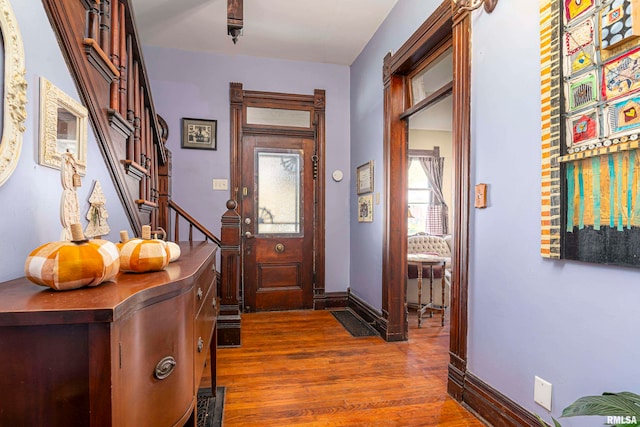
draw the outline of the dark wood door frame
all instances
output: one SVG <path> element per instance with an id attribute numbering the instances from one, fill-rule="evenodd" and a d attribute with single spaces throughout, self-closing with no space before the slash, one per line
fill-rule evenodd
<path id="1" fill-rule="evenodd" d="M 230 87 L 230 160 L 231 172 L 230 199 L 237 200 L 240 207 L 242 202 L 242 152 L 243 148 L 242 139 L 244 134 L 265 135 L 276 134 L 311 138 L 316 140 L 315 154 L 317 158 L 314 168 L 314 197 L 315 205 L 313 223 L 314 278 L 313 289 L 313 298 L 314 308 L 322 308 L 325 297 L 325 146 L 325 90 L 316 89 L 313 95 L 291 94 L 243 90 L 242 83 L 231 82 Z M 246 124 L 246 110 L 247 106 L 311 111 L 311 126 L 307 128 Z M 242 292 L 238 289 L 234 291 L 237 296 L 238 307 L 241 311 L 244 305 Z M 244 271 L 242 265 L 239 271 Z"/>
<path id="2" fill-rule="evenodd" d="M 468 225 L 470 200 L 470 20 L 468 12 L 456 13 L 452 2 L 445 0 L 395 54 L 388 54 L 384 59 L 383 71 L 384 93 L 384 159 L 386 183 L 386 206 L 383 257 L 382 311 L 386 321 L 387 341 L 407 340 L 407 322 L 405 304 L 407 261 L 407 193 L 408 130 L 407 121 L 400 117 L 411 107 L 408 103 L 409 75 L 421 65 L 426 57 L 445 43 L 453 43 L 453 127 L 452 131 L 454 175 L 452 277 L 450 311 L 450 354 L 448 392 L 457 399 L 461 401 L 466 371 L 467 331 L 468 322 L 467 315 L 469 231 Z"/>

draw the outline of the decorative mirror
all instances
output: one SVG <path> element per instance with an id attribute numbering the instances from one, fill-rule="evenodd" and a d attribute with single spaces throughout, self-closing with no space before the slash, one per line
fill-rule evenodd
<path id="1" fill-rule="evenodd" d="M 26 93 L 27 83 L 25 79 L 24 50 L 16 19 L 9 0 L 0 0 L 0 26 L 1 38 L 0 45 L 1 57 L 0 67 L 4 68 L 4 73 L 1 73 L 3 91 L 2 130 L 0 145 L 0 185 L 4 184 L 15 169 L 21 152 L 23 134 L 25 127 L 27 98 Z"/>
<path id="2" fill-rule="evenodd" d="M 47 80 L 41 76 L 40 83 L 40 101 L 41 105 L 40 118 L 40 139 L 39 164 L 60 170 L 62 155 L 66 152 L 72 153 L 77 162 L 79 175 L 85 175 L 86 171 L 87 118 L 88 113 L 86 108 Z"/>

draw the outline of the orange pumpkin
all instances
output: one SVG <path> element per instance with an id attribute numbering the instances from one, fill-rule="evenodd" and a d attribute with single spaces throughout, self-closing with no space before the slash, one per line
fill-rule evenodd
<path id="1" fill-rule="evenodd" d="M 114 243 L 101 239 L 85 240 L 82 234 L 82 228 L 80 224 L 72 225 L 73 240 L 47 243 L 37 248 L 30 253 L 25 262 L 25 276 L 31 281 L 36 284 L 49 287 L 56 290 L 68 290 L 80 288 L 86 286 L 96 286 L 104 282 L 114 280 L 119 270 L 119 256 L 117 248 Z"/>
<path id="2" fill-rule="evenodd" d="M 124 242 L 120 248 L 120 271 L 140 273 L 163 270 L 168 264 L 170 259 L 170 253 L 168 248 L 163 241 L 150 238 L 150 226 L 142 226 L 142 239 L 135 238 Z"/>

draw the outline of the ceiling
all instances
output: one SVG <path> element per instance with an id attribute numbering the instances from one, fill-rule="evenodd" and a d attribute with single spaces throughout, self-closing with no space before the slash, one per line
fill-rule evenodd
<path id="1" fill-rule="evenodd" d="M 345 65 L 351 65 L 389 13 L 398 0 L 244 0 L 244 25 L 243 34 L 235 45 L 227 34 L 226 17 L 227 0 L 130 0 L 134 11 L 138 33 L 143 45 L 234 55 L 242 55 Z M 451 100 L 445 100 L 413 116 L 410 121 L 411 129 L 451 130 Z M 450 64 L 444 73 L 452 76 L 452 70 Z"/>
<path id="2" fill-rule="evenodd" d="M 131 0 L 139 35 L 143 45 L 147 45 L 196 51 L 243 55 L 346 65 L 351 65 L 394 6 L 398 0 L 244 0 L 244 25 L 243 34 L 235 45 L 227 34 L 226 19 L 227 0 Z"/>

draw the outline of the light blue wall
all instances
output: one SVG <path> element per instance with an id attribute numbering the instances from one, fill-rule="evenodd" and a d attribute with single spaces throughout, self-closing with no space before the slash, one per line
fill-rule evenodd
<path id="1" fill-rule="evenodd" d="M 480 12 L 473 15 L 472 88 L 472 185 L 479 182 L 487 183 L 489 208 L 471 211 L 469 307 L 469 370 L 526 408 L 542 415 L 547 412 L 533 402 L 533 380 L 535 374 L 553 383 L 553 413 L 557 416 L 563 408 L 582 395 L 624 390 L 640 392 L 640 322 L 637 317 L 640 298 L 640 270 L 574 262 L 546 260 L 539 256 L 540 238 L 541 147 L 539 37 L 539 17 L 538 2 L 520 1 L 500 1 L 491 16 Z M 604 419 L 599 416 L 563 420 L 563 426 L 603 425 Z"/>
<path id="2" fill-rule="evenodd" d="M 220 218 L 225 210 L 225 203 L 229 196 L 229 191 L 212 191 L 212 179 L 229 179 L 230 173 L 229 82 L 242 82 L 244 90 L 313 94 L 314 89 L 324 89 L 326 93 L 326 209 L 326 291 L 346 291 L 349 281 L 349 190 L 350 186 L 349 117 L 349 67 L 336 65 L 195 52 L 146 46 L 144 50 L 146 64 L 150 77 L 156 111 L 167 121 L 170 131 L 167 145 L 173 153 L 173 199 L 216 235 L 220 234 Z M 218 120 L 217 151 L 180 149 L 181 120 L 184 117 Z M 331 172 L 337 169 L 344 171 L 344 179 L 338 184 L 331 179 Z"/>
<path id="3" fill-rule="evenodd" d="M 533 402 L 533 379 L 536 374 L 553 384 L 553 414 L 557 417 L 564 407 L 583 395 L 626 390 L 640 392 L 640 352 L 638 311 L 640 270 L 542 259 L 540 255 L 541 131 L 540 109 L 539 20 L 538 2 L 521 1 L 500 1 L 492 15 L 479 11 L 472 16 L 472 188 L 477 183 L 488 183 L 488 209 L 470 211 L 470 240 L 468 370 L 528 410 L 550 418 L 547 411 Z M 376 163 L 376 191 L 383 191 L 382 157 L 383 107 L 381 71 L 382 59 L 387 51 L 397 49 L 434 10 L 438 2 L 400 0 L 388 18 L 353 65 L 351 71 L 351 169 L 372 158 Z M 351 286 L 353 291 L 375 307 L 381 307 L 381 278 L 383 215 L 383 201 L 375 210 L 373 224 L 359 224 L 351 214 Z M 601 425 L 605 420 L 599 417 L 563 419 L 563 427 Z M 355 211 L 357 197 L 351 189 L 351 208 Z"/>
<path id="4" fill-rule="evenodd" d="M 79 96 L 43 7 L 41 0 L 13 0 L 12 4 L 23 40 L 27 73 L 25 77 L 28 84 L 27 95 L 28 101 L 26 127 L 20 159 L 13 175 L 0 188 L 1 219 L 0 230 L 0 282 L 24 276 L 24 262 L 30 251 L 47 242 L 59 240 L 61 231 L 60 204 L 62 189 L 59 170 L 38 165 L 39 115 L 39 78 L 43 76 L 78 101 Z M 84 218 L 89 208 L 88 200 L 94 179 L 100 181 L 106 198 L 111 233 L 104 238 L 118 242 L 118 233 L 122 228 L 131 231 L 122 206 L 118 198 L 92 131 L 89 125 L 87 160 L 87 175 L 82 178 L 82 187 L 78 189 L 81 216 Z M 86 227 L 87 221 L 83 219 L 83 226 Z"/>
<path id="5" fill-rule="evenodd" d="M 383 119 L 383 92 L 382 69 L 383 59 L 387 52 L 397 50 L 429 16 L 440 3 L 434 0 L 399 0 L 394 8 L 374 36 L 351 66 L 351 170 L 355 171 L 358 166 L 370 160 L 374 160 L 374 193 L 380 194 L 380 204 L 374 204 L 373 223 L 357 223 L 357 199 L 355 183 L 350 190 L 351 206 L 351 245 L 350 249 L 351 261 L 350 281 L 351 291 L 375 308 L 382 310 L 382 251 L 384 227 L 384 206 Z"/>

